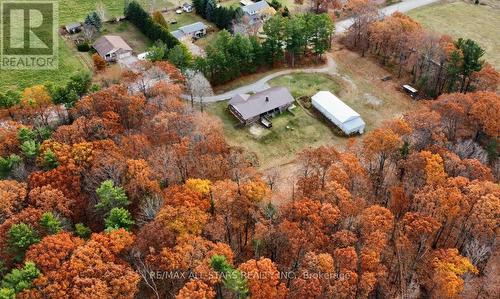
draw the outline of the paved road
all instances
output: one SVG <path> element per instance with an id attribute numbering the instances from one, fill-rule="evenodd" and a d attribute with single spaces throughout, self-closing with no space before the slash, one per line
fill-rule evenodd
<path id="1" fill-rule="evenodd" d="M 380 9 L 380 13 L 384 15 L 390 15 L 397 11 L 402 12 L 406 12 L 419 7 L 434 3 L 440 0 L 403 0 L 402 2 L 391 5 Z M 352 25 L 353 21 L 352 19 L 347 19 L 335 23 L 337 33 L 341 33 L 345 31 Z"/>
<path id="2" fill-rule="evenodd" d="M 211 96 L 203 97 L 203 102 L 215 102 L 229 99 L 238 94 L 245 93 L 256 92 L 262 90 L 267 86 L 267 82 L 274 78 L 284 75 L 300 72 L 311 73 L 325 73 L 336 74 L 336 67 L 335 62 L 331 56 L 327 54 L 327 64 L 325 67 L 317 68 L 289 69 L 276 72 L 266 76 L 251 84 L 231 90 L 222 94 Z M 383 15 L 389 15 L 397 11 L 404 12 L 439 1 L 440 0 L 403 0 L 402 2 L 385 7 L 379 10 Z M 341 33 L 351 26 L 353 22 L 351 18 L 335 23 L 337 33 Z M 189 95 L 181 95 L 181 97 L 187 100 L 190 99 Z M 196 101 L 200 101 L 200 98 L 195 98 Z"/>

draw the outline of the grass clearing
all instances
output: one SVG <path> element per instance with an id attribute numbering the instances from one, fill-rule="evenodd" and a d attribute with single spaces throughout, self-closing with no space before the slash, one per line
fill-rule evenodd
<path id="1" fill-rule="evenodd" d="M 456 38 L 460 37 L 473 39 L 477 42 L 486 50 L 485 59 L 500 70 L 500 9 L 483 5 L 475 5 L 460 1 L 452 3 L 440 3 L 413 10 L 408 13 L 411 17 L 421 22 L 423 26 L 436 32 L 450 35 Z"/>
<path id="2" fill-rule="evenodd" d="M 341 90 L 338 96 L 348 105 L 360 114 L 366 124 L 366 131 L 370 131 L 379 126 L 385 120 L 401 117 L 404 114 L 415 109 L 421 105 L 421 102 L 415 101 L 401 91 L 401 86 L 404 81 L 398 81 L 397 78 L 385 82 L 380 79 L 391 74 L 386 70 L 379 66 L 377 62 L 369 58 L 363 58 L 357 53 L 346 50 L 337 50 L 332 53 L 337 64 L 337 69 L 347 86 Z"/>
<path id="3" fill-rule="evenodd" d="M 95 0 L 64 0 L 59 2 L 59 20 L 61 25 L 71 22 L 79 21 L 83 21 L 88 13 L 95 10 L 97 1 Z M 124 12 L 124 0 L 101 0 L 106 9 L 106 18 L 109 19 L 120 16 L 123 16 Z M 145 0 L 136 0 L 148 11 L 158 10 L 166 8 L 171 9 L 178 5 L 172 0 L 157 0 L 153 1 Z M 155 3 L 152 6 L 151 3 Z"/>
<path id="4" fill-rule="evenodd" d="M 214 41 L 217 37 L 220 31 L 214 31 L 199 39 L 193 43 L 203 49 L 207 49 L 205 48 L 210 44 L 214 42 Z"/>
<path id="5" fill-rule="evenodd" d="M 311 96 L 321 90 L 329 90 L 334 93 L 338 93 L 340 90 L 340 84 L 338 79 L 332 77 L 326 74 L 297 73 L 296 73 L 278 77 L 269 81 L 268 84 L 272 86 L 283 86 L 287 87 L 294 97 L 297 98 L 303 96 Z"/>
<path id="6" fill-rule="evenodd" d="M 134 25 L 127 21 L 122 21 L 117 23 L 106 23 L 101 31 L 101 35 L 116 35 L 122 37 L 132 48 L 134 53 L 137 54 L 144 52 L 154 43 L 134 26 Z"/>
<path id="7" fill-rule="evenodd" d="M 191 24 L 197 22 L 202 22 L 209 26 L 213 26 L 211 27 L 215 29 L 217 28 L 214 24 L 209 22 L 201 17 L 202 16 L 197 15 L 194 11 L 189 13 L 184 12 L 180 14 L 178 14 L 173 10 L 171 10 L 167 12 L 162 13 L 165 19 L 169 24 L 169 30 L 172 31 L 176 30 L 180 27 Z M 170 22 L 174 20 L 178 22 L 175 24 L 171 24 Z"/>
<path id="8" fill-rule="evenodd" d="M 70 49 L 62 38 L 59 38 L 59 66 L 57 70 L 0 70 L 0 90 L 11 89 L 17 89 L 21 90 L 32 85 L 51 83 L 61 84 L 67 82 L 70 76 L 76 72 L 89 69 L 75 56 L 75 53 Z"/>

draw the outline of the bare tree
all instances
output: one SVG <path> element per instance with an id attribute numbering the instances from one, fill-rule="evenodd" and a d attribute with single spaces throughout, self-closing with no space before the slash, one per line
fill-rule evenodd
<path id="1" fill-rule="evenodd" d="M 479 242 L 478 240 L 474 239 L 472 241 L 468 243 L 465 247 L 465 253 L 466 255 L 471 261 L 475 266 L 477 266 L 484 261 L 487 260 L 490 254 L 491 250 L 491 246 L 484 245 Z"/>
<path id="2" fill-rule="evenodd" d="M 156 298 L 161 298 L 158 291 L 158 287 L 155 282 L 154 270 L 146 263 L 145 263 L 141 253 L 139 250 L 133 249 L 130 254 L 134 264 L 136 271 L 140 274 L 145 285 L 153 291 Z"/>
<path id="3" fill-rule="evenodd" d="M 202 73 L 198 71 L 187 69 L 184 74 L 186 79 L 186 89 L 190 97 L 191 103 L 191 107 L 194 108 L 194 102 L 199 101 L 201 105 L 201 110 L 203 113 L 203 100 L 205 96 L 213 95 L 213 91 L 211 85 Z"/>
<path id="4" fill-rule="evenodd" d="M 89 24 L 84 24 L 83 26 L 82 35 L 85 41 L 85 42 L 90 43 L 95 39 L 97 33 L 97 29 L 93 25 Z"/>
<path id="5" fill-rule="evenodd" d="M 256 21 L 252 22 L 248 16 L 242 16 L 241 21 L 237 22 L 233 25 L 233 30 L 234 34 L 238 33 L 247 36 L 253 36 L 257 35 L 259 31 L 262 26 L 262 22 L 260 21 Z"/>
<path id="6" fill-rule="evenodd" d="M 138 224 L 142 226 L 143 225 L 153 220 L 163 205 L 163 198 L 160 196 L 153 196 L 145 198 L 141 203 L 140 206 L 140 212 L 138 216 L 137 215 L 137 220 Z"/>
<path id="7" fill-rule="evenodd" d="M 274 169 L 270 169 L 265 175 L 265 178 L 271 190 L 276 187 L 280 178 L 280 171 L 276 168 L 272 168 Z"/>

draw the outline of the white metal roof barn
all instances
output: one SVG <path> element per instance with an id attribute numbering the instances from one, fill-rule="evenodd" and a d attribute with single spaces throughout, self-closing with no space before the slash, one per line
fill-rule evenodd
<path id="1" fill-rule="evenodd" d="M 351 108 L 329 91 L 320 91 L 312 97 L 312 105 L 346 134 L 349 135 L 355 133 L 363 134 L 365 127 L 365 123 L 359 114 Z"/>

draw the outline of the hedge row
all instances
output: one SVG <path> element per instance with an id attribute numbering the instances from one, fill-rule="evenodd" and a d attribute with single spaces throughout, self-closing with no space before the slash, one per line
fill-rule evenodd
<path id="1" fill-rule="evenodd" d="M 214 23 L 218 28 L 223 29 L 232 30 L 233 20 L 237 20 L 243 16 L 243 12 L 240 7 L 236 8 L 231 7 L 217 6 L 216 0 L 193 0 L 193 5 L 197 13 L 205 19 Z"/>
<path id="2" fill-rule="evenodd" d="M 169 49 L 179 44 L 179 41 L 168 31 L 160 25 L 154 21 L 150 15 L 143 9 L 139 3 L 132 1 L 126 6 L 125 11 L 125 17 L 130 21 L 143 33 L 150 39 L 153 41 L 161 40 L 166 44 Z"/>

